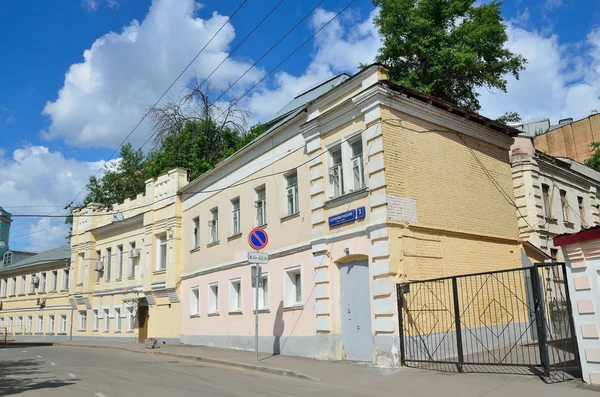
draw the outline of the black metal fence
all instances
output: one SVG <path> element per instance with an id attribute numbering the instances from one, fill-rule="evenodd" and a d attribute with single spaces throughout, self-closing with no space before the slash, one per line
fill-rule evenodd
<path id="1" fill-rule="evenodd" d="M 455 370 L 461 372 L 489 372 L 536 373 L 547 376 L 551 374 L 563 379 L 578 375 L 579 365 L 564 263 L 543 263 L 533 267 L 457 276 L 397 285 L 399 307 L 401 360 L 403 365 L 442 370 Z"/>

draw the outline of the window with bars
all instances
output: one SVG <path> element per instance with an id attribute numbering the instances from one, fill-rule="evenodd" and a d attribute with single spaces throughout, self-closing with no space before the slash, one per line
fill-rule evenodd
<path id="1" fill-rule="evenodd" d="M 263 185 L 255 189 L 255 193 L 256 201 L 255 199 L 256 219 L 256 226 L 263 226 L 267 224 L 266 191 L 266 187 L 267 186 Z"/>
<path id="2" fill-rule="evenodd" d="M 297 172 L 293 172 L 293 173 L 286 175 L 286 197 L 287 211 L 287 215 L 291 215 L 295 214 L 299 212 L 298 195 L 298 183 Z"/>

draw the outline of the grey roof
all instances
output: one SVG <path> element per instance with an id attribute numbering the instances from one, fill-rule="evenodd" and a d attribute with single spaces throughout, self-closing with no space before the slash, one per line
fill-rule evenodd
<path id="1" fill-rule="evenodd" d="M 299 94 L 290 102 L 282 108 L 273 116 L 269 122 L 273 121 L 301 107 L 337 86 L 351 77 L 347 74 L 340 74 L 322 83 L 320 83 L 316 86 L 304 91 Z"/>
<path id="2" fill-rule="evenodd" d="M 71 255 L 71 250 L 70 246 L 64 246 L 57 248 L 41 252 L 39 254 L 32 256 L 20 261 L 5 267 L 5 268 L 1 270 L 12 270 L 12 269 L 25 267 L 55 262 L 63 260 L 69 259 Z"/>

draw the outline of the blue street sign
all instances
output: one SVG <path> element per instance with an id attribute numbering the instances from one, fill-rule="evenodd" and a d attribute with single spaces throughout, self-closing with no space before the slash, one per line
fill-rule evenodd
<path id="1" fill-rule="evenodd" d="M 366 214 L 366 208 L 364 206 L 354 209 L 338 214 L 328 217 L 328 223 L 330 228 L 345 223 L 353 221 L 359 219 L 365 218 Z"/>
<path id="2" fill-rule="evenodd" d="M 248 238 L 248 242 L 251 247 L 257 250 L 263 249 L 268 243 L 268 236 L 265 230 L 259 228 L 255 228 L 250 231 Z"/>

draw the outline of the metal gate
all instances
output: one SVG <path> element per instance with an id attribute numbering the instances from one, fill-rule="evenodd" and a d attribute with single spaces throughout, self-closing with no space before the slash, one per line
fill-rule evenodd
<path id="1" fill-rule="evenodd" d="M 555 380 L 562 380 L 579 376 L 580 367 L 566 277 L 566 269 L 564 263 L 541 263 L 532 267 L 465 275 L 399 284 L 397 288 L 400 328 L 400 342 L 401 360 L 403 365 L 423 368 L 464 372 L 494 372 L 540 374 Z"/>

